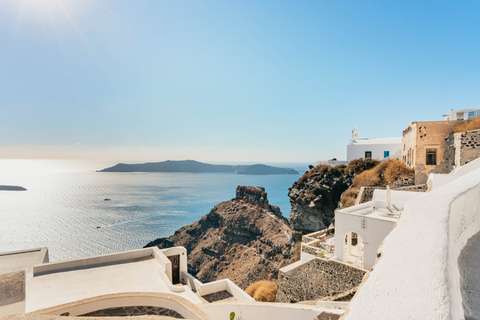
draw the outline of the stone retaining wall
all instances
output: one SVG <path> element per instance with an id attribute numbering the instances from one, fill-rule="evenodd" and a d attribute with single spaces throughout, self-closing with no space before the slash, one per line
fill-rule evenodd
<path id="1" fill-rule="evenodd" d="M 0 275 L 0 307 L 24 301 L 25 299 L 25 271 L 19 271 Z"/>
<path id="2" fill-rule="evenodd" d="M 301 301 L 316 300 L 340 294 L 353 289 L 360 285 L 366 272 L 364 270 L 347 265 L 337 261 L 315 258 L 304 263 L 295 268 L 285 272 L 281 270 L 279 271 L 276 302 L 293 303 Z"/>

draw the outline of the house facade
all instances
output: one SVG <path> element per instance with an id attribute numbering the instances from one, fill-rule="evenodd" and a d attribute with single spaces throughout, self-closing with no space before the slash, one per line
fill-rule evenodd
<path id="1" fill-rule="evenodd" d="M 441 116 L 443 117 L 445 121 L 464 120 L 469 120 L 474 118 L 478 116 L 480 116 L 480 108 L 470 108 L 472 109 L 468 109 L 458 110 L 454 111 L 452 108 L 449 114 L 448 114 Z"/>
<path id="2" fill-rule="evenodd" d="M 400 158 L 402 139 L 401 137 L 387 138 L 366 138 L 360 140 L 357 127 L 352 130 L 352 138 L 347 146 L 347 161 L 349 162 L 355 159 L 362 158 L 369 158 L 381 160 L 388 158 Z"/>
<path id="3" fill-rule="evenodd" d="M 402 144 L 402 160 L 407 166 L 415 170 L 415 184 L 422 184 L 426 183 L 430 173 L 446 173 L 450 172 L 448 162 L 448 153 L 446 153 L 446 147 L 445 140 L 451 135 L 454 127 L 462 123 L 461 121 L 432 121 L 428 122 L 413 122 L 408 125 L 407 129 L 403 131 Z"/>

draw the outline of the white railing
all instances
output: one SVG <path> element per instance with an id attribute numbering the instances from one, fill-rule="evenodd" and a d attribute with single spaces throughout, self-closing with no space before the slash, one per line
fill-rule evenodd
<path id="1" fill-rule="evenodd" d="M 247 294 L 245 292 L 229 279 L 224 279 L 211 282 L 204 284 L 190 274 L 186 272 L 182 272 L 184 277 L 186 279 L 186 285 L 193 290 L 197 292 L 202 296 L 223 291 L 229 292 L 237 301 L 242 302 L 250 302 L 255 300 Z"/>
<path id="2" fill-rule="evenodd" d="M 145 249 L 135 250 L 118 253 L 103 255 L 80 259 L 63 261 L 59 262 L 55 262 L 47 263 L 39 265 L 33 267 L 33 272 L 34 276 L 39 274 L 55 272 L 77 268 L 82 267 L 91 267 L 104 264 L 132 260 L 147 257 L 153 256 L 153 248 L 147 248 Z"/>

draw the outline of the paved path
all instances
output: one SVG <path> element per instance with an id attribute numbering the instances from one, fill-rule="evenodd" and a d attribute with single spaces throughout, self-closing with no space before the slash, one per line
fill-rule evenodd
<path id="1" fill-rule="evenodd" d="M 458 259 L 458 263 L 460 271 L 460 282 L 463 301 L 463 306 L 466 320 L 480 320 L 480 233 L 478 233 L 470 238 L 465 246 L 462 250 Z"/>

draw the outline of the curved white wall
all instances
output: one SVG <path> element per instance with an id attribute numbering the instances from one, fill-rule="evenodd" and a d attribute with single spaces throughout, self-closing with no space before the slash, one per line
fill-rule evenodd
<path id="1" fill-rule="evenodd" d="M 450 183 L 406 204 L 404 211 L 395 228 L 384 241 L 382 250 L 383 254 L 368 279 L 361 287 L 357 295 L 352 302 L 344 319 L 366 320 L 379 319 L 463 319 L 462 297 L 460 291 L 460 276 L 457 261 L 460 252 L 470 237 L 480 231 L 480 170 L 474 170 Z"/>
<path id="2" fill-rule="evenodd" d="M 341 315 L 345 311 L 338 309 L 329 309 L 315 306 L 296 304 L 274 303 L 267 303 L 258 302 L 254 303 L 217 303 L 202 305 L 201 309 L 213 319 L 230 319 L 230 313 L 235 311 L 235 319 L 258 319 L 267 320 L 290 319 L 330 319 L 330 315 Z"/>

